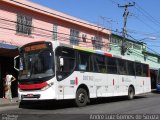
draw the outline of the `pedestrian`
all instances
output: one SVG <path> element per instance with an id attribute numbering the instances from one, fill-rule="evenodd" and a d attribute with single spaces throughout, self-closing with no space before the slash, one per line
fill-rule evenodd
<path id="1" fill-rule="evenodd" d="M 11 102 L 12 100 L 12 96 L 11 87 L 11 83 L 17 79 L 12 75 L 7 72 L 6 71 L 5 84 L 5 88 L 4 86 L 5 92 L 5 98 L 10 100 Z"/>
<path id="2" fill-rule="evenodd" d="M 5 98 L 5 78 L 1 79 L 3 80 L 3 98 Z"/>

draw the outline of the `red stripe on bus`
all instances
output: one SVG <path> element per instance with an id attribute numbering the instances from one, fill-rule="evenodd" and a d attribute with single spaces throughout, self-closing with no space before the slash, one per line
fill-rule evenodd
<path id="1" fill-rule="evenodd" d="M 148 64 L 148 76 L 149 78 L 150 76 L 150 69 L 149 68 L 150 68 Z"/>
<path id="2" fill-rule="evenodd" d="M 113 87 L 115 83 L 114 80 L 113 78 L 113 80 Z"/>
<path id="3" fill-rule="evenodd" d="M 44 83 L 34 84 L 25 85 L 19 84 L 18 88 L 19 86 L 19 89 L 24 90 L 38 89 L 40 89 L 48 85 L 46 82 L 42 82 Z"/>
<path id="4" fill-rule="evenodd" d="M 75 83 L 77 86 L 78 84 L 78 78 L 76 76 Z"/>
<path id="5" fill-rule="evenodd" d="M 103 54 L 106 56 L 112 57 L 112 54 L 106 53 Z"/>

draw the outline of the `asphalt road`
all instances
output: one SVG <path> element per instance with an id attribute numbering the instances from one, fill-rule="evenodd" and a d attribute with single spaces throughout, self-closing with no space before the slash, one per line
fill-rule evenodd
<path id="1" fill-rule="evenodd" d="M 39 103 L 30 103 L 26 105 L 20 106 L 24 108 L 20 108 L 17 106 L 10 106 L 2 107 L 0 108 L 0 112 L 2 120 L 6 118 L 12 118 L 15 120 L 29 120 L 27 119 L 34 120 L 39 120 L 43 119 L 48 120 L 52 119 L 52 120 L 56 119 L 57 120 L 85 120 L 98 119 L 102 120 L 107 119 L 129 119 L 134 119 L 136 114 L 140 115 L 136 119 L 160 119 L 160 116 L 144 116 L 147 114 L 159 114 L 160 112 L 160 94 L 158 93 L 150 93 L 146 95 L 137 96 L 134 100 L 129 100 L 125 97 L 120 97 L 104 98 L 93 100 L 91 102 L 88 106 L 79 108 L 75 106 L 74 107 L 73 101 L 61 101 L 57 102 L 53 101 L 47 101 Z"/>

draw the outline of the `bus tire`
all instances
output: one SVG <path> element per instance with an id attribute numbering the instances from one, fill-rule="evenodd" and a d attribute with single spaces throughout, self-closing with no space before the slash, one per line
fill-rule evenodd
<path id="1" fill-rule="evenodd" d="M 134 98 L 135 92 L 133 87 L 131 85 L 128 90 L 128 99 L 131 100 Z"/>
<path id="2" fill-rule="evenodd" d="M 76 93 L 76 97 L 75 102 L 78 107 L 81 107 L 86 106 L 86 105 L 88 101 L 88 95 L 86 90 L 82 88 L 79 88 Z"/>

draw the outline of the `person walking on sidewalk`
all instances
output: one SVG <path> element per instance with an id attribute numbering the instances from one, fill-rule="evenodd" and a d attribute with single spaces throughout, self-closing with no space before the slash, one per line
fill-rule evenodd
<path id="1" fill-rule="evenodd" d="M 10 100 L 11 101 L 12 101 L 12 97 L 11 86 L 12 82 L 16 80 L 16 78 L 12 75 L 7 72 L 6 71 L 5 84 L 5 98 Z"/>

